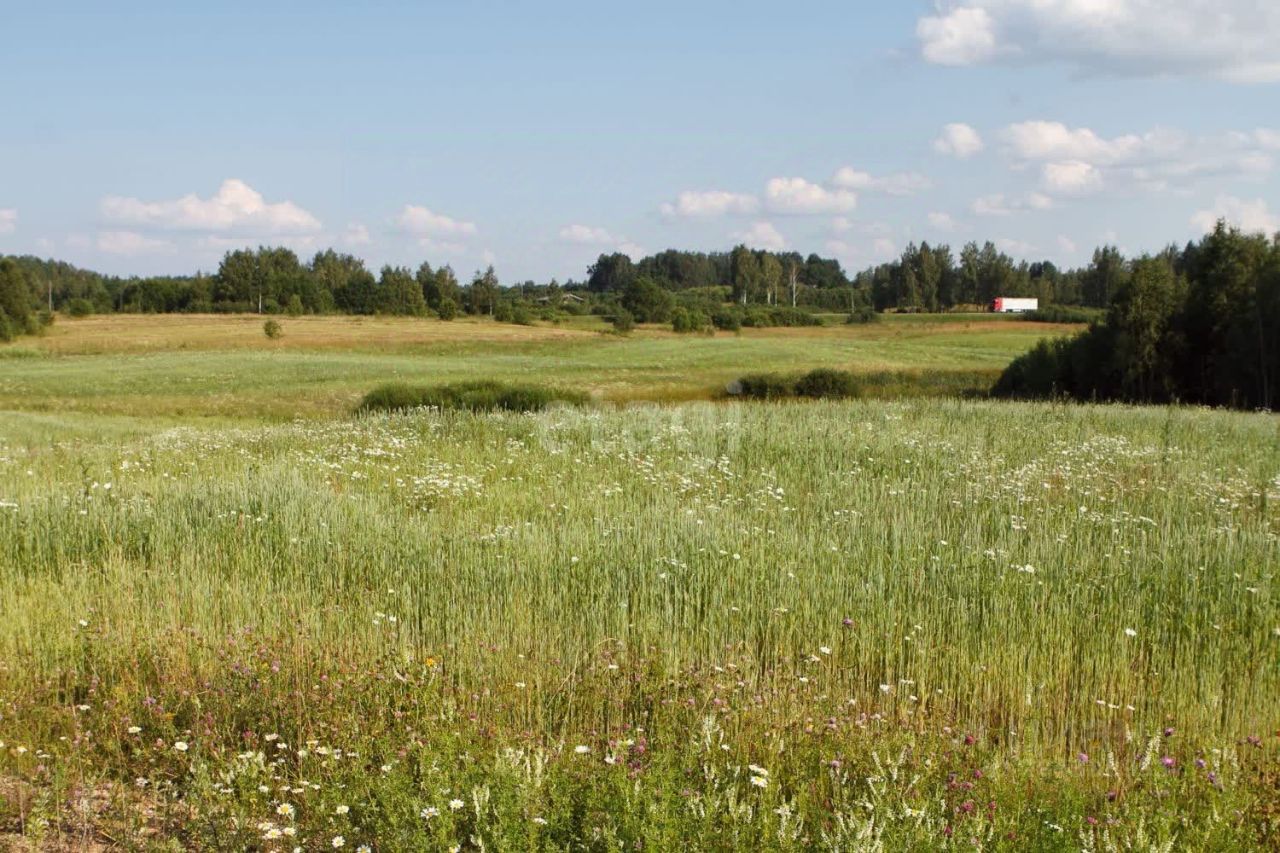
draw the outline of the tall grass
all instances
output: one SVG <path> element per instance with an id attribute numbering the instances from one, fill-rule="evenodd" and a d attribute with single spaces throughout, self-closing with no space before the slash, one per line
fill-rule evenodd
<path id="1" fill-rule="evenodd" d="M 774 797 L 732 833 L 705 835 L 706 845 L 754 847 L 777 834 L 775 806 L 808 816 L 791 845 L 812 846 L 844 795 L 829 787 L 832 761 L 877 777 L 874 763 L 899 748 L 932 788 L 876 815 L 885 838 L 941 842 L 961 804 L 924 805 L 978 765 L 1003 775 L 1013 796 L 1084 819 L 1088 796 L 1132 788 L 1156 797 L 1136 811 L 1152 822 L 1173 802 L 1162 837 L 1213 838 L 1178 828 L 1177 810 L 1213 809 L 1214 787 L 1190 767 L 1197 757 L 1236 769 L 1237 791 L 1258 791 L 1275 760 L 1274 728 L 1280 716 L 1280 616 L 1273 577 L 1280 559 L 1280 455 L 1274 418 L 1202 411 L 937 402 L 760 406 L 733 404 L 485 415 L 443 411 L 248 428 L 138 429 L 95 436 L 93 418 L 0 416 L 0 549 L 0 768 L 0 779 L 147 779 L 174 797 L 238 823 L 271 808 L 248 788 L 231 798 L 208 787 L 242 750 L 274 749 L 261 737 L 279 731 L 292 756 L 307 739 L 368 753 L 347 772 L 340 765 L 272 764 L 272 777 L 353 786 L 382 821 L 466 784 L 502 786 L 501 749 L 542 750 L 566 780 L 592 780 L 563 821 L 565 845 L 604 826 L 694 831 L 668 799 L 689 787 L 730 818 L 746 794 Z M 772 767 L 772 789 L 704 777 L 724 762 Z M 633 795 L 652 811 L 634 824 L 585 817 Z M 1248 797 L 1221 838 L 1262 838 Z M 542 810 L 569 796 L 559 782 L 529 800 Z M 725 751 L 689 752 L 708 724 Z M 1153 749 L 1189 774 L 1150 767 Z M 909 822 L 899 809 L 926 809 L 929 825 Z M 468 830 L 452 815 L 448 836 L 466 843 Z M 146 740 L 130 747 L 125 725 L 138 724 Z M 173 753 L 175 741 L 197 745 L 199 758 Z M 1007 831 L 1026 832 L 1027 820 L 1011 813 Z M 850 787 L 847 818 L 863 813 Z M 331 817 L 308 831 L 334 835 Z M 1067 794 L 1026 793 L 1059 783 Z"/>

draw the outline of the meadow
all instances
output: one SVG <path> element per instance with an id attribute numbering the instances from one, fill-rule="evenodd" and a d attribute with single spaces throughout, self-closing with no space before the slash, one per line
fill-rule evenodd
<path id="1" fill-rule="evenodd" d="M 111 318 L 63 324 L 0 360 L 0 834 L 16 849 L 492 850 L 727 849 L 758 850 L 1255 850 L 1280 843 L 1280 618 L 1274 572 L 1280 561 L 1280 426 L 1273 415 L 1197 409 L 1002 403 L 951 396 L 799 403 L 713 401 L 719 386 L 744 370 L 836 366 L 868 372 L 990 371 L 1051 329 L 1015 321 L 919 322 L 688 338 L 649 330 L 623 340 L 591 329 L 345 320 L 286 321 L 282 341 L 266 342 L 254 317 L 210 320 Z M 446 380 L 516 376 L 594 393 L 595 403 L 528 414 L 433 411 L 354 416 L 358 395 L 382 379 Z"/>
<path id="2" fill-rule="evenodd" d="M 879 379 L 879 385 L 902 379 L 950 393 L 986 390 L 1009 362 L 1044 337 L 1065 334 L 1081 327 L 1027 322 L 988 315 L 896 316 L 869 326 L 832 325 L 792 329 L 744 329 L 740 334 L 680 335 L 648 327 L 619 337 L 598 316 L 575 317 L 560 325 L 517 326 L 470 318 L 449 323 L 402 318 L 314 317 L 282 318 L 283 336 L 274 342 L 264 337 L 260 316 L 118 315 L 59 321 L 45 336 L 0 347 L 0 408 L 151 416 L 256 418 L 333 417 L 346 415 L 370 387 L 385 381 L 439 382 L 499 378 L 555 384 L 611 402 L 709 399 L 723 393 L 725 386 L 744 372 L 842 367 Z"/>

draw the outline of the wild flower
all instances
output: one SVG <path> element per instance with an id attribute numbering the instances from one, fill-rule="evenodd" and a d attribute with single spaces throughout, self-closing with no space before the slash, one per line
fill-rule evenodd
<path id="1" fill-rule="evenodd" d="M 532 820 L 532 822 L 538 825 L 546 825 L 548 821 L 544 818 L 539 816 L 535 816 Z"/>
<path id="2" fill-rule="evenodd" d="M 179 752 L 184 752 L 188 751 L 189 747 L 188 743 L 184 741 L 178 741 L 174 743 L 173 748 Z"/>
<path id="3" fill-rule="evenodd" d="M 335 835 L 331 841 L 331 846 L 335 849 L 344 847 L 346 843 L 345 837 L 341 835 Z"/>
<path id="4" fill-rule="evenodd" d="M 363 844 L 356 848 L 356 853 L 372 853 L 370 845 Z"/>
<path id="5" fill-rule="evenodd" d="M 574 748 L 574 753 L 581 755 L 589 754 L 591 750 L 590 746 L 584 745 L 579 745 Z"/>
<path id="6" fill-rule="evenodd" d="M 455 798 L 450 800 L 448 803 L 449 810 L 456 811 L 461 810 L 465 805 L 464 801 Z"/>
<path id="7" fill-rule="evenodd" d="M 143 730 L 138 726 L 134 725 L 127 728 L 127 733 L 132 735 L 140 733 Z"/>
<path id="8" fill-rule="evenodd" d="M 753 775 L 750 779 L 751 784 L 759 788 L 767 788 L 769 783 L 768 779 L 760 775 Z"/>
<path id="9" fill-rule="evenodd" d="M 339 805 L 335 808 L 335 814 L 340 815 L 345 815 L 349 813 L 350 809 L 348 805 L 343 804 Z"/>
<path id="10" fill-rule="evenodd" d="M 295 814 L 295 810 L 293 806 L 286 802 L 287 803 L 282 803 L 277 806 L 276 811 L 277 815 L 288 818 L 293 818 Z"/>
<path id="11" fill-rule="evenodd" d="M 1137 637 L 1137 631 L 1132 628 L 1125 628 L 1124 633 L 1127 637 L 1132 638 Z"/>
<path id="12" fill-rule="evenodd" d="M 434 807 L 425 807 L 420 812 L 420 817 L 425 820 L 431 820 L 439 815 L 439 810 Z"/>

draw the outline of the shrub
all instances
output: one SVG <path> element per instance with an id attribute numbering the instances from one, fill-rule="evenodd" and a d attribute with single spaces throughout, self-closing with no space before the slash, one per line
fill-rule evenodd
<path id="1" fill-rule="evenodd" d="M 615 332 L 622 334 L 626 334 L 632 331 L 635 326 L 635 318 L 627 309 L 618 309 L 612 318 L 612 322 Z"/>
<path id="2" fill-rule="evenodd" d="M 706 314 L 699 310 L 678 307 L 672 311 L 672 323 L 673 331 L 680 333 L 700 332 L 708 328 L 710 322 Z"/>
<path id="3" fill-rule="evenodd" d="M 788 378 L 775 374 L 753 374 L 742 377 L 730 385 L 729 393 L 751 399 L 769 400 L 774 399 L 782 399 L 794 396 L 794 384 Z"/>
<path id="4" fill-rule="evenodd" d="M 510 322 L 515 324 L 528 326 L 533 324 L 533 317 L 528 307 L 523 304 L 517 304 L 512 308 Z"/>
<path id="5" fill-rule="evenodd" d="M 849 313 L 846 319 L 846 324 L 865 324 L 879 322 L 880 316 L 874 309 L 874 307 L 868 304 L 864 304 L 858 306 Z"/>
<path id="6" fill-rule="evenodd" d="M 272 340 L 279 339 L 283 334 L 283 330 L 279 322 L 273 319 L 268 319 L 263 326 L 263 331 L 266 337 Z"/>
<path id="7" fill-rule="evenodd" d="M 430 407 L 444 410 L 533 412 L 540 411 L 557 402 L 576 405 L 584 404 L 587 398 L 581 393 L 535 385 L 506 384 L 492 381 L 476 381 L 429 387 L 413 386 L 403 383 L 392 383 L 380 386 L 367 394 L 357 408 L 357 412 L 396 411 L 422 407 Z"/>
<path id="8" fill-rule="evenodd" d="M 809 312 L 800 309 L 787 306 L 764 307 L 759 306 L 747 309 L 742 320 L 742 326 L 761 328 L 770 327 L 788 327 L 821 326 L 822 322 L 821 318 Z"/>
<path id="9" fill-rule="evenodd" d="M 847 398 L 859 396 L 860 390 L 855 376 L 851 372 L 824 368 L 818 368 L 804 375 L 795 384 L 795 395 L 812 398 Z"/>
<path id="10" fill-rule="evenodd" d="M 1026 319 L 1037 322 L 1056 323 L 1072 323 L 1085 324 L 1099 321 L 1105 316 L 1105 310 L 1081 306 L 1049 305 L 1025 315 Z"/>
<path id="11" fill-rule="evenodd" d="M 455 300 L 448 298 L 443 298 L 437 308 L 437 312 L 441 320 L 448 321 L 455 319 L 459 312 L 459 306 Z"/>
<path id="12" fill-rule="evenodd" d="M 298 294 L 292 294 L 287 303 L 285 309 L 286 313 L 291 316 L 299 316 L 304 313 L 304 307 L 301 299 Z"/>
<path id="13" fill-rule="evenodd" d="M 727 331 L 739 331 L 742 326 L 742 313 L 736 309 L 718 309 L 712 316 L 712 322 L 716 328 Z"/>
<path id="14" fill-rule="evenodd" d="M 94 308 L 93 304 L 90 300 L 82 298 L 77 298 L 69 301 L 67 304 L 66 312 L 70 317 L 79 318 L 90 316 L 94 313 Z"/>
<path id="15" fill-rule="evenodd" d="M 495 321 L 505 323 L 513 322 L 514 315 L 514 311 L 510 303 L 502 302 L 495 307 L 493 314 Z"/>

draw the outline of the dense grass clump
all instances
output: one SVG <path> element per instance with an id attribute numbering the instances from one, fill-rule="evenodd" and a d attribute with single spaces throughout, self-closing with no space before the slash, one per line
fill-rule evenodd
<path id="1" fill-rule="evenodd" d="M 586 395 L 566 390 L 531 384 L 507 384 L 494 381 L 473 381 L 430 387 L 414 386 L 403 383 L 391 383 L 380 386 L 367 394 L 356 409 L 360 413 L 387 411 L 399 411 L 424 407 L 444 410 L 528 412 L 542 411 L 554 403 L 577 405 L 586 403 Z"/>

